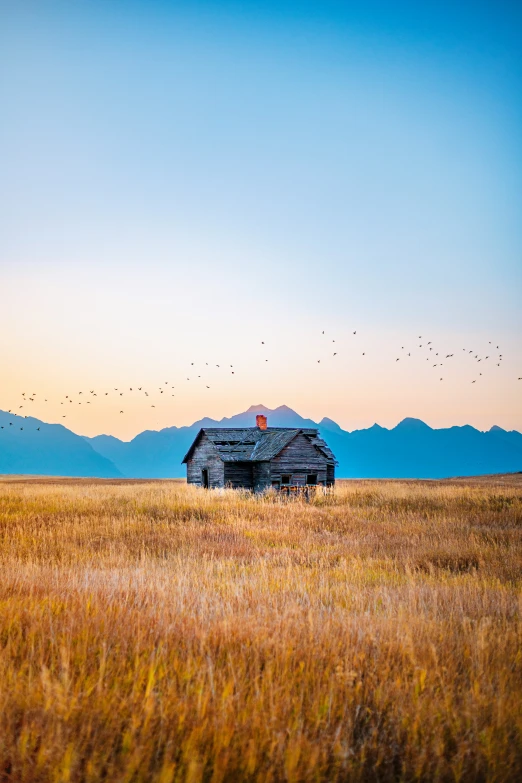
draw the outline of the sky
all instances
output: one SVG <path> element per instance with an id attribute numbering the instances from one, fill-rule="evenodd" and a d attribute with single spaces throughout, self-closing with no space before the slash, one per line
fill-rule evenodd
<path id="1" fill-rule="evenodd" d="M 206 415 L 221 419 L 256 404 L 287 405 L 316 421 L 327 415 L 349 430 L 373 425 L 391 426 L 410 415 L 437 427 L 464 424 L 522 430 L 522 145 L 522 6 L 513 2 L 286 2 L 208 2 L 4 0 L 0 10 L 0 409 L 20 410 L 91 436 L 105 431 L 128 439 L 144 429 L 187 424 Z"/>

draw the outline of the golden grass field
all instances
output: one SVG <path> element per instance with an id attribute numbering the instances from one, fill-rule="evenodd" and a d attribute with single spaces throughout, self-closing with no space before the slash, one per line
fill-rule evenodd
<path id="1" fill-rule="evenodd" d="M 205 492 L 178 482 L 46 480 L 0 480 L 0 781 L 189 781 L 513 781 L 522 779 L 522 476 L 446 482 L 339 482 L 333 494 L 286 502 L 234 492 Z"/>

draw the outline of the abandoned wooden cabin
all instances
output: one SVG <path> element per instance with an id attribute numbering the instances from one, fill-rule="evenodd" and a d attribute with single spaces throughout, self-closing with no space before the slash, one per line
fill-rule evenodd
<path id="1" fill-rule="evenodd" d="M 187 466 L 187 482 L 205 488 L 221 488 L 226 487 L 248 489 L 259 493 L 269 488 L 280 489 L 320 485 L 331 486 L 335 483 L 335 457 L 316 429 L 308 428 L 286 428 L 268 427 L 266 417 L 258 414 L 255 427 L 245 428 L 201 428 L 183 461 Z"/>

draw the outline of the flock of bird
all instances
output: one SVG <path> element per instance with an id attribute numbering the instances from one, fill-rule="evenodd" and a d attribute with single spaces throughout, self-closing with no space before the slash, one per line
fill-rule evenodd
<path id="1" fill-rule="evenodd" d="M 115 387 L 108 391 L 98 391 L 94 389 L 67 394 L 58 403 L 68 409 L 68 405 L 92 405 L 100 399 L 114 396 L 118 399 L 130 394 L 142 394 L 149 402 L 151 408 L 157 408 L 152 402 L 154 392 L 159 392 L 159 395 L 175 396 L 175 386 L 167 382 L 153 390 L 146 390 L 143 385 L 123 388 Z M 431 369 L 443 368 L 449 363 L 454 364 L 461 352 L 456 353 L 446 353 L 437 350 L 432 340 L 428 340 L 419 335 L 413 346 L 402 345 L 399 353 L 394 362 L 409 361 L 420 354 L 427 362 L 431 362 Z M 476 364 L 476 376 L 469 382 L 474 385 L 483 375 L 482 369 L 488 366 L 501 367 L 504 358 L 499 345 L 495 345 L 494 341 L 489 341 L 488 353 L 481 354 L 472 349 L 466 348 L 461 349 L 467 359 L 471 359 Z M 38 396 L 36 392 L 22 392 L 18 410 L 9 409 L 8 413 L 19 419 L 30 418 L 25 412 L 31 404 L 42 400 L 42 395 Z M 227 366 L 206 362 L 205 367 L 225 370 L 235 376 L 234 364 Z M 321 337 L 331 341 L 332 348 L 338 348 L 338 344 L 323 329 Z M 203 379 L 202 373 L 186 375 L 186 381 Z M 339 355 L 341 351 L 330 349 L 329 356 L 333 358 Z M 319 364 L 326 358 L 322 352 L 321 358 L 314 360 Z M 68 413 L 62 413 L 60 418 L 67 419 Z M 367 355 L 367 350 L 359 352 L 362 357 Z M 9 421 L 8 427 L 16 426 L 15 422 Z M 190 368 L 196 368 L 197 364 L 191 361 Z M 357 329 L 351 333 L 352 337 L 357 337 Z M 203 380 L 206 389 L 212 388 Z M 120 409 L 118 414 L 125 414 L 124 409 Z M 444 375 L 440 375 L 439 381 L 444 381 Z M 48 398 L 43 398 L 44 404 L 49 402 Z M 270 360 L 263 355 L 264 363 Z M 23 431 L 25 427 L 21 426 L 18 430 Z M 261 346 L 267 345 L 263 339 Z M 35 427 L 36 431 L 40 431 L 40 427 Z M 522 381 L 522 377 L 518 377 L 518 381 Z M 0 429 L 5 429 L 3 424 Z"/>

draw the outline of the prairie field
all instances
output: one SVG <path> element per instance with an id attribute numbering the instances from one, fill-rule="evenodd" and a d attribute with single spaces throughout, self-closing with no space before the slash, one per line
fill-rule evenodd
<path id="1" fill-rule="evenodd" d="M 441 482 L 339 481 L 334 491 L 307 500 L 200 490 L 177 481 L 140 482 L 51 479 L 0 479 L 0 781 L 122 781 L 188 781 L 513 781 L 522 778 L 522 475 Z"/>

